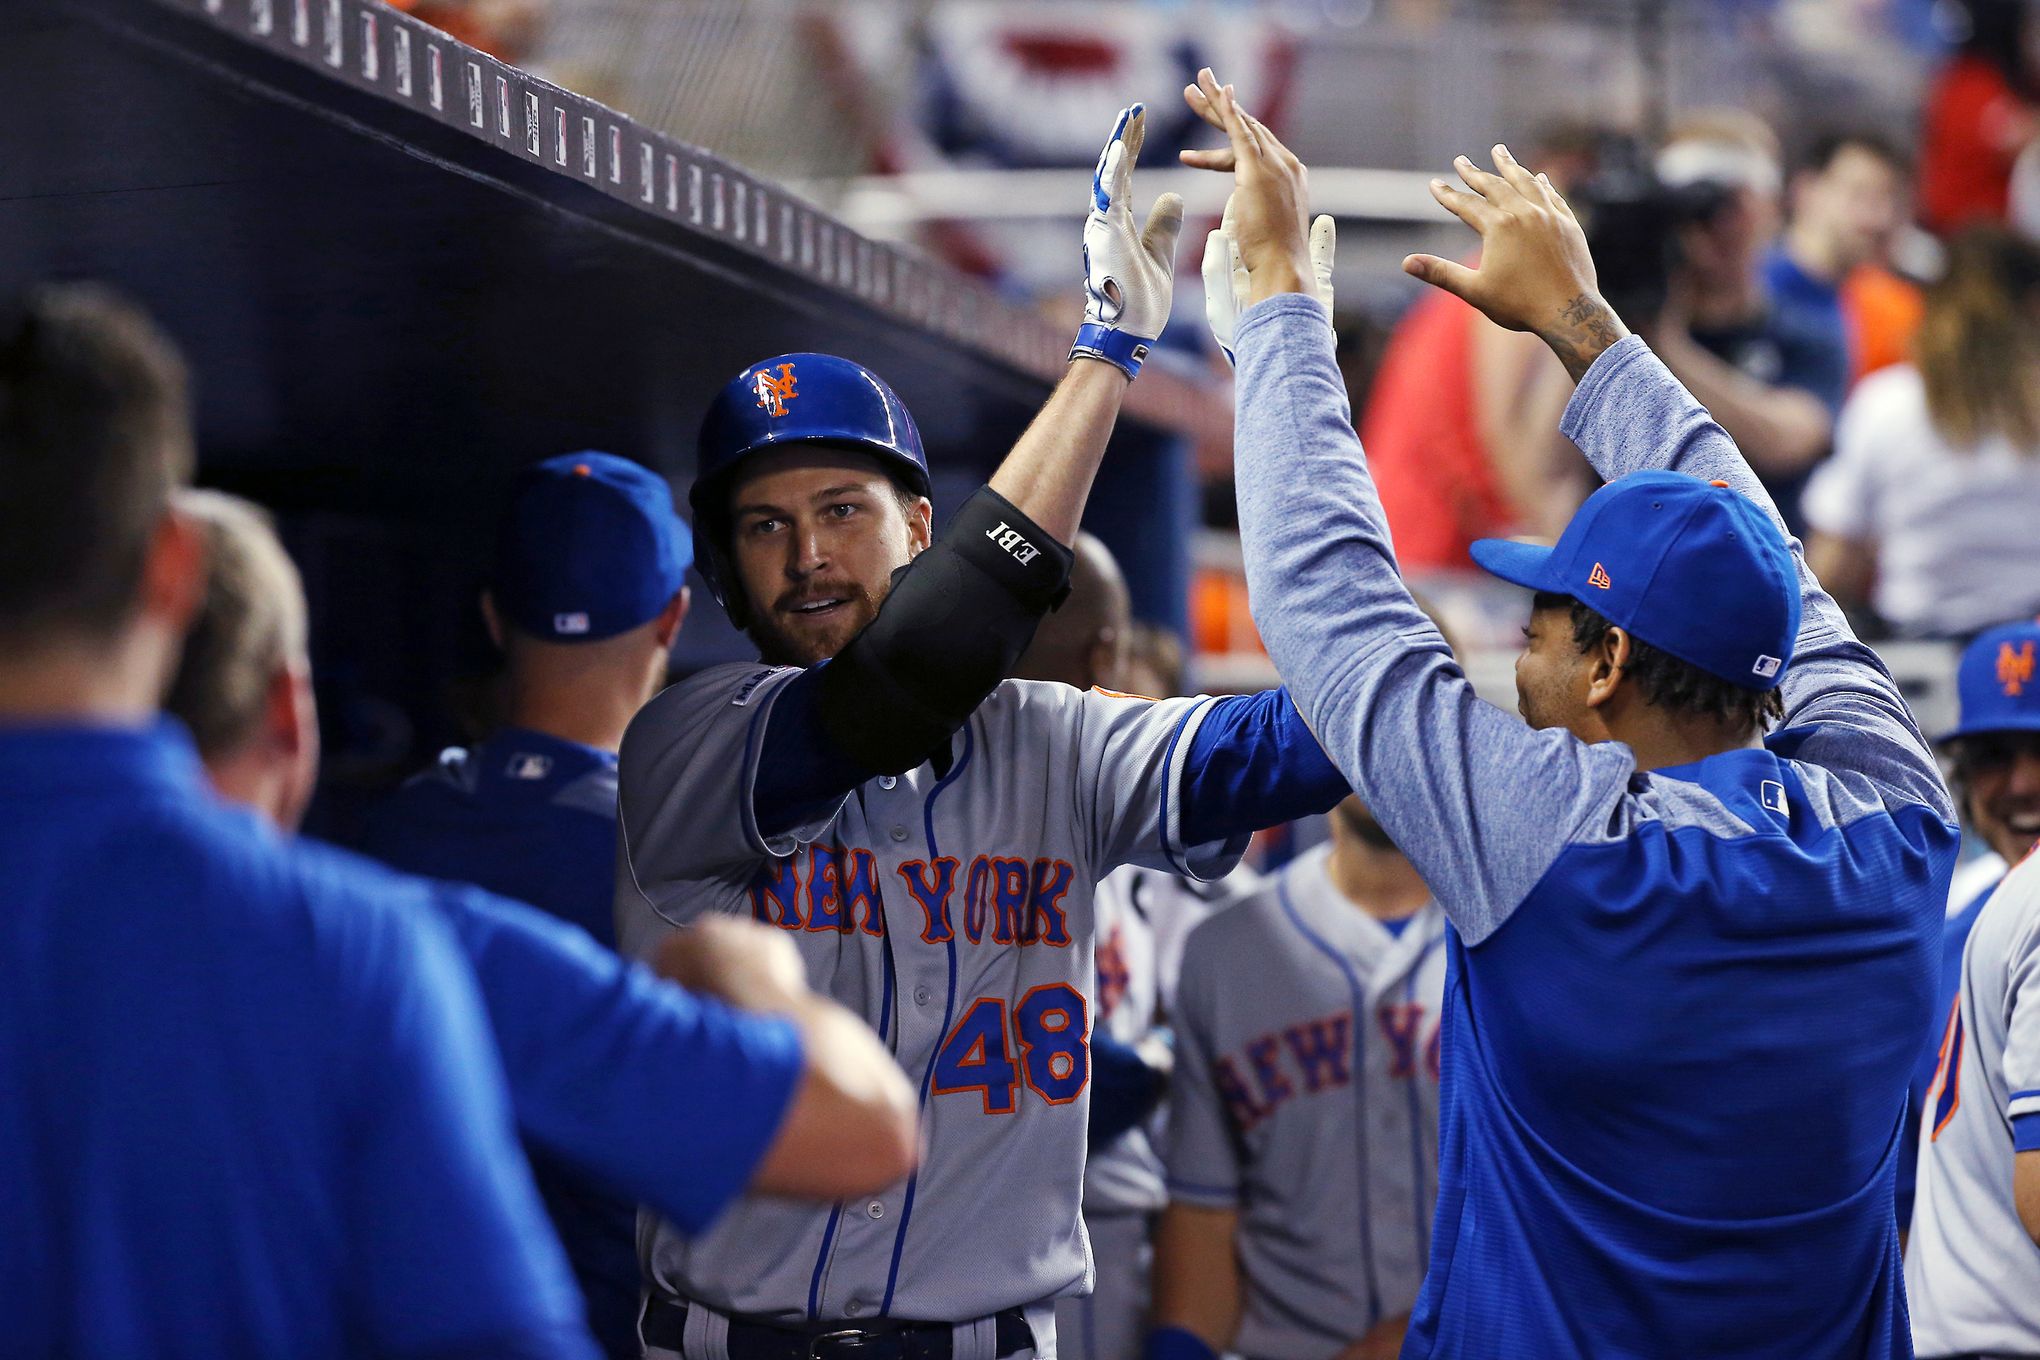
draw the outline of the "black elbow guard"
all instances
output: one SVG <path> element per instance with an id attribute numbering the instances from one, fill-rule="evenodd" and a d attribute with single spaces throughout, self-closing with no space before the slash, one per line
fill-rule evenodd
<path id="1" fill-rule="evenodd" d="M 818 709 L 824 732 L 844 755 L 876 773 L 904 773 L 940 752 L 994 688 L 1005 679 L 1031 640 L 1039 621 L 1066 597 L 1073 554 L 987 486 L 967 500 L 938 541 L 895 575 L 889 595 L 871 623 L 830 662 L 819 681 Z"/>

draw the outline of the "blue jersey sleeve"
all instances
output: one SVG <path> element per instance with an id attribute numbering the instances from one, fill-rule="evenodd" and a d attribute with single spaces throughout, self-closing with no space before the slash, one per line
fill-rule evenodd
<path id="1" fill-rule="evenodd" d="M 534 909 L 471 889 L 444 884 L 436 898 L 470 958 L 498 1042 L 519 1126 L 530 1140 L 630 1200 L 650 1205 L 687 1232 L 700 1232 L 745 1189 L 787 1114 L 805 1059 L 796 1030 L 784 1019 L 746 1014 L 692 995 L 602 948 L 581 932 Z"/>
<path id="2" fill-rule="evenodd" d="M 820 715 L 819 687 L 826 660 L 786 682 L 777 693 L 767 717 L 753 794 L 755 820 L 762 835 L 773 838 L 830 813 L 850 791 L 881 772 L 866 768 L 838 750 L 825 731 Z"/>
<path id="3" fill-rule="evenodd" d="M 1192 844 L 1220 841 L 1329 810 L 1351 790 L 1298 713 L 1285 688 L 1215 700 L 1196 731 L 1184 765 L 1183 835 Z"/>
<path id="4" fill-rule="evenodd" d="M 351 1154 L 340 1229 L 357 1245 L 349 1270 L 355 1327 L 365 1350 L 380 1354 L 594 1360 L 580 1301 L 516 1140 L 500 1065 L 469 970 L 440 922 L 423 910 L 403 916 L 368 901 L 321 954 L 338 969 L 332 1013 L 364 1041 L 347 1050 L 355 1102 L 348 1119 Z M 392 894 L 418 891 L 416 885 L 390 880 Z"/>

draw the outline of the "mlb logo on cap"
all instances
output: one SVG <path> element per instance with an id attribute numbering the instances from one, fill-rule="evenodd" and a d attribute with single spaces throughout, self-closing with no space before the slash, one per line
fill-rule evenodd
<path id="1" fill-rule="evenodd" d="M 1526 588 L 1578 599 L 1638 639 L 1744 689 L 1774 689 L 1792 653 L 1802 611 L 1797 567 L 1782 532 L 1768 513 L 1726 484 L 1652 470 L 1620 478 L 1589 496 L 1553 547 L 1489 539 L 1472 545 L 1473 560 L 1491 573 Z"/>
<path id="2" fill-rule="evenodd" d="M 617 635 L 655 619 L 680 590 L 692 558 L 692 539 L 675 509 L 671 489 L 663 478 L 634 462 L 606 453 L 587 451 L 546 460 L 526 470 L 499 533 L 492 591 L 498 610 L 519 631 L 546 641 L 587 642 Z"/>

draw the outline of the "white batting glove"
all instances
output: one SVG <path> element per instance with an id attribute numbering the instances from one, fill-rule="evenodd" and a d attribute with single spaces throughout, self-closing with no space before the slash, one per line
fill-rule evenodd
<path id="1" fill-rule="evenodd" d="M 1202 267 L 1207 319 L 1218 345 L 1230 365 L 1236 363 L 1233 342 L 1239 315 L 1250 295 L 1250 278 L 1242 263 L 1234 230 L 1234 202 L 1229 196 L 1220 227 L 1208 233 Z M 1308 246 L 1315 283 L 1315 295 L 1329 315 L 1333 310 L 1332 272 L 1336 247 L 1335 220 L 1322 214 L 1311 223 Z"/>
<path id="2" fill-rule="evenodd" d="M 1144 229 L 1136 230 L 1130 206 L 1132 171 L 1144 138 L 1145 105 L 1137 104 L 1121 111 L 1095 170 L 1083 240 L 1087 307 L 1070 357 L 1083 355 L 1111 362 L 1132 378 L 1166 324 L 1170 313 L 1175 252 L 1183 218 L 1183 202 L 1178 194 L 1163 194 L 1155 201 Z"/>

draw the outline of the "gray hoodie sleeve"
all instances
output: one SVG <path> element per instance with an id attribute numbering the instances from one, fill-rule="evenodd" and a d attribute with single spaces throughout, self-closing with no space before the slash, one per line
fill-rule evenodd
<path id="1" fill-rule="evenodd" d="M 1837 605 L 1820 587 L 1766 492 L 1729 436 L 1637 336 L 1630 336 L 1599 357 L 1581 381 L 1564 414 L 1560 429 L 1582 449 L 1598 474 L 1609 480 L 1644 469 L 1667 469 L 1710 480 L 1722 480 L 1766 510 L 1790 542 L 1802 586 L 1802 621 L 1792 660 L 1779 685 L 1786 707 L 1785 721 L 1770 743 L 1781 754 L 1842 773 L 1872 779 L 1890 796 L 1884 801 L 1926 805 L 1949 822 L 1956 816 L 1935 759 L 1889 673 L 1874 653 L 1855 638 Z"/>
<path id="2" fill-rule="evenodd" d="M 1387 525 L 1351 421 L 1327 315 L 1316 301 L 1290 294 L 1250 307 L 1237 332 L 1236 474 L 1252 612 L 1272 658 L 1320 744 L 1422 874 L 1468 944 L 1477 945 L 1501 925 L 1570 842 L 1612 817 L 1636 767 L 1626 745 L 1586 745 L 1565 731 L 1538 731 L 1477 697 L 1434 626 L 1412 600 L 1394 563 Z"/>

